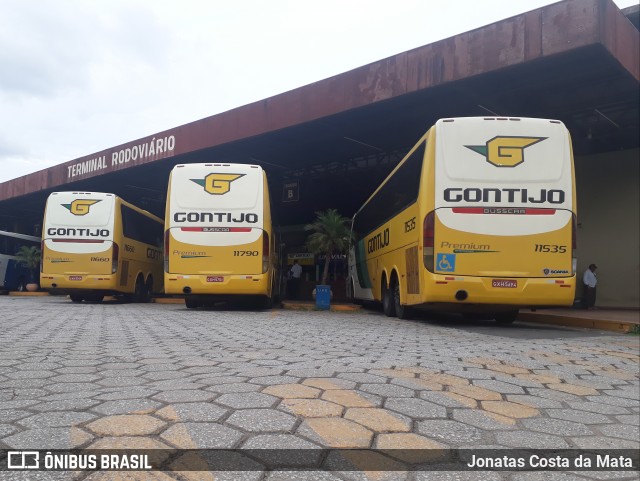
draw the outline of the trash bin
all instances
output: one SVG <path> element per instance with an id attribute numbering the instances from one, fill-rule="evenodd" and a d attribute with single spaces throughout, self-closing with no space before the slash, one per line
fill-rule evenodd
<path id="1" fill-rule="evenodd" d="M 316 308 L 322 310 L 330 310 L 331 289 L 329 285 L 316 285 Z"/>

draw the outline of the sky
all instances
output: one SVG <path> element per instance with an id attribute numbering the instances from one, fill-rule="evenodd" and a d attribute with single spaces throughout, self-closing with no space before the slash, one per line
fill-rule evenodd
<path id="1" fill-rule="evenodd" d="M 247 104 L 422 46 L 555 2 L 542 0 L 313 0 L 101 0 L 59 0 L 47 2 L 32 0 L 0 0 L 0 183 L 36 171 Z M 620 9 L 638 4 L 638 0 L 614 0 Z"/>

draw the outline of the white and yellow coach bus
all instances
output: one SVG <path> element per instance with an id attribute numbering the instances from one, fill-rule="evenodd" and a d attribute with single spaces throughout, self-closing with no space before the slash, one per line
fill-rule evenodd
<path id="1" fill-rule="evenodd" d="M 528 118 L 452 118 L 439 120 L 419 141 L 356 213 L 352 223 L 354 242 L 349 255 L 349 276 L 347 287 L 353 300 L 381 301 L 386 315 L 404 318 L 416 307 L 437 308 L 491 318 L 503 323 L 514 321 L 521 306 L 570 306 L 575 299 L 575 256 L 576 202 L 572 148 L 568 130 L 560 121 Z"/>
<path id="2" fill-rule="evenodd" d="M 98 302 L 106 295 L 115 295 L 139 302 L 147 302 L 153 293 L 161 293 L 163 289 L 162 244 L 163 220 L 137 207 L 110 193 L 86 192 L 53 192 L 48 198 L 45 211 L 42 244 L 41 287 L 49 289 L 55 293 L 69 294 L 73 302 L 91 301 Z"/>
<path id="3" fill-rule="evenodd" d="M 260 166 L 240 164 L 214 163 L 176 165 L 170 175 L 166 209 L 164 254 L 165 258 L 165 293 L 170 294 L 184 294 L 187 308 L 194 308 L 219 300 L 232 300 L 247 296 L 259 302 L 262 307 L 269 307 L 279 291 L 278 266 L 275 233 L 273 229 L 269 193 L 266 174 Z"/>

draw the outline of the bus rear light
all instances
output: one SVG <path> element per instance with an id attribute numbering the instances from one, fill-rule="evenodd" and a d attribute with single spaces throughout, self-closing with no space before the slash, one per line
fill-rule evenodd
<path id="1" fill-rule="evenodd" d="M 423 261 L 425 268 L 432 272 L 434 269 L 434 242 L 435 226 L 434 228 L 435 220 L 435 212 L 431 210 L 425 217 L 423 223 Z"/>
<path id="2" fill-rule="evenodd" d="M 269 236 L 267 232 L 263 232 L 263 247 L 262 268 L 262 272 L 265 273 L 268 271 L 269 265 L 270 246 L 270 242 Z"/>
<path id="3" fill-rule="evenodd" d="M 425 248 L 428 247 L 434 248 L 434 224 L 435 212 L 431 211 L 425 216 L 423 224 L 423 244 Z"/>
<path id="4" fill-rule="evenodd" d="M 164 272 L 169 272 L 168 268 L 169 256 L 169 240 L 170 236 L 168 228 L 165 232 L 164 239 Z"/>
<path id="5" fill-rule="evenodd" d="M 577 260 L 576 256 L 577 244 L 577 217 L 575 213 L 572 216 L 572 275 L 575 275 L 577 270 Z"/>
<path id="6" fill-rule="evenodd" d="M 118 269 L 119 253 L 119 247 L 117 243 L 113 242 L 112 251 L 112 274 L 116 273 Z"/>

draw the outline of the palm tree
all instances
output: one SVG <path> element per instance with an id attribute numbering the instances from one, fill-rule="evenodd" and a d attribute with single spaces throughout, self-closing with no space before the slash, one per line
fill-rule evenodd
<path id="1" fill-rule="evenodd" d="M 323 212 L 316 212 L 316 220 L 312 223 L 305 226 L 304 230 L 312 232 L 307 239 L 307 247 L 310 252 L 316 254 L 324 254 L 326 258 L 323 271 L 321 284 L 326 284 L 328 279 L 329 265 L 332 254 L 343 253 L 347 251 L 351 237 L 350 226 L 349 228 L 350 219 L 340 215 L 336 209 L 329 209 Z"/>
<path id="2" fill-rule="evenodd" d="M 34 283 L 34 272 L 39 268 L 40 264 L 41 257 L 41 253 L 39 248 L 35 246 L 26 246 L 22 245 L 16 254 L 16 260 L 26 268 L 29 270 L 30 283 Z"/>

